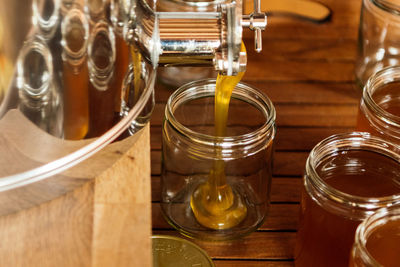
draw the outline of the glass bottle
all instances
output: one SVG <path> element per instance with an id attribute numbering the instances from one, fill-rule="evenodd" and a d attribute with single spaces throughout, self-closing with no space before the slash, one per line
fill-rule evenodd
<path id="1" fill-rule="evenodd" d="M 400 202 L 400 151 L 398 146 L 366 133 L 350 133 L 334 135 L 322 141 L 313 148 L 307 160 L 304 174 L 300 212 L 300 218 L 295 251 L 295 266 L 347 266 L 356 228 L 365 218 L 380 208 L 387 207 Z"/>
<path id="2" fill-rule="evenodd" d="M 62 22 L 62 44 L 63 50 L 62 54 L 63 64 L 63 86 L 64 108 L 64 138 L 74 140 L 83 139 L 87 134 L 89 126 L 89 98 L 88 94 L 89 78 L 87 62 L 87 47 L 89 32 L 87 20 L 82 10 L 76 7 L 72 7 L 66 14 Z"/>
<path id="3" fill-rule="evenodd" d="M 128 18 L 126 17 L 129 12 L 129 7 L 126 1 L 120 0 L 112 0 L 110 5 L 111 21 L 113 26 L 115 38 L 116 52 L 115 67 L 115 71 L 116 87 L 120 89 L 123 85 L 124 76 L 127 72 L 129 64 L 131 61 L 130 51 L 127 43 L 124 38 L 125 26 L 125 22 Z M 115 110 L 117 113 L 121 111 L 121 92 L 119 89 L 117 92 L 117 96 L 115 99 Z"/>
<path id="4" fill-rule="evenodd" d="M 114 103 L 117 96 L 117 90 L 122 89 L 116 87 L 114 74 L 115 64 L 115 38 L 112 28 L 104 21 L 99 21 L 94 27 L 89 38 L 88 49 L 88 65 L 90 82 L 89 83 L 89 128 L 88 137 L 97 137 L 104 133 L 113 126 L 115 119 L 120 115 L 115 113 Z"/>
<path id="5" fill-rule="evenodd" d="M 385 139 L 400 145 L 400 66 L 386 67 L 369 78 L 363 90 L 363 95 L 360 102 L 356 129 L 360 131 L 366 131 Z"/>
<path id="6" fill-rule="evenodd" d="M 59 89 L 54 81 L 53 70 L 53 63 L 51 54 L 47 45 L 44 40 L 39 37 L 35 37 L 25 42 L 17 62 L 17 83 L 19 98 L 19 103 L 18 107 L 21 112 L 37 126 L 47 132 L 57 137 L 62 137 L 63 128 L 62 104 Z"/>
<path id="7" fill-rule="evenodd" d="M 162 160 L 162 169 L 161 182 L 162 186 L 161 207 L 168 222 L 185 235 L 203 239 L 220 240 L 236 238 L 251 232 L 262 224 L 266 216 L 269 205 L 272 170 L 272 164 L 273 142 L 275 134 L 275 110 L 271 102 L 265 95 L 245 84 L 239 83 L 233 91 L 229 113 L 226 136 L 214 136 L 214 117 L 215 79 L 208 79 L 190 83 L 181 87 L 170 96 L 165 111 L 165 119 L 163 125 Z M 235 218 L 236 211 L 240 210 L 240 218 L 230 225 L 221 225 L 217 222 L 221 214 L 212 214 L 206 218 L 194 215 L 194 211 L 199 211 L 198 207 L 202 206 L 202 188 L 207 187 L 215 174 L 216 166 L 223 167 L 218 169 L 223 172 L 225 184 L 218 184 L 218 189 L 231 192 L 232 201 L 226 202 L 227 206 L 223 215 Z M 247 125 L 240 122 L 239 115 L 244 108 L 255 124 Z M 218 223 L 208 228 L 199 218 Z"/>
<path id="8" fill-rule="evenodd" d="M 390 0 L 363 0 L 362 3 L 359 27 L 358 46 L 358 52 L 356 60 L 355 71 L 356 79 L 361 88 L 364 86 L 368 78 L 375 73 L 385 67 L 400 64 L 399 55 L 400 45 L 398 41 L 400 37 L 400 6 L 398 1 Z"/>
<path id="9" fill-rule="evenodd" d="M 399 266 L 400 260 L 399 246 L 400 242 L 400 205 L 396 205 L 391 207 L 381 209 L 363 221 L 358 227 L 356 232 L 353 246 L 351 252 L 349 266 L 352 267 L 394 267 Z"/>

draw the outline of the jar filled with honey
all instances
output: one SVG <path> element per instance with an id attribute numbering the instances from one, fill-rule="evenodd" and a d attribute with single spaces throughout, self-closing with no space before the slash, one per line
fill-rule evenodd
<path id="1" fill-rule="evenodd" d="M 391 207 L 381 209 L 366 219 L 359 225 L 357 229 L 353 246 L 350 257 L 349 267 L 394 267 L 399 266 L 400 262 L 400 205 L 396 205 Z"/>
<path id="2" fill-rule="evenodd" d="M 87 137 L 97 137 L 101 135 L 111 128 L 119 115 L 115 111 L 115 98 L 118 97 L 117 91 L 122 89 L 115 86 L 115 80 L 114 72 L 115 66 L 115 57 L 116 53 L 115 48 L 115 39 L 113 30 L 106 21 L 99 21 L 94 27 L 89 38 L 88 49 L 88 66 L 90 83 L 89 81 L 89 129 Z"/>
<path id="3" fill-rule="evenodd" d="M 373 136 L 368 133 L 351 133 L 334 135 L 322 141 L 313 148 L 307 160 L 303 182 L 300 216 L 300 220 L 295 251 L 295 266 L 347 266 L 356 228 L 364 219 L 379 209 L 400 203 L 400 148 L 394 144 Z"/>
<path id="4" fill-rule="evenodd" d="M 269 205 L 272 171 L 273 142 L 275 135 L 275 110 L 271 101 L 264 94 L 249 86 L 239 82 L 233 90 L 230 101 L 229 112 L 223 123 L 226 127 L 222 133 L 218 130 L 222 125 L 214 125 L 214 108 L 220 109 L 214 105 L 216 90 L 216 79 L 208 79 L 189 83 L 179 88 L 170 96 L 165 111 L 165 119 L 163 124 L 162 165 L 161 185 L 162 189 L 161 204 L 162 211 L 169 223 L 185 235 L 201 239 L 216 240 L 223 240 L 237 238 L 253 231 L 261 225 L 266 217 Z"/>
<path id="5" fill-rule="evenodd" d="M 363 94 L 360 104 L 359 109 L 356 129 L 359 131 L 366 131 L 400 145 L 400 66 L 395 66 L 393 67 L 388 67 L 371 76 L 364 87 Z"/>
<path id="6" fill-rule="evenodd" d="M 89 26 L 83 11 L 77 7 L 73 7 L 66 14 L 62 22 L 62 44 L 63 50 L 62 54 L 63 64 L 63 85 L 64 107 L 64 138 L 72 140 L 76 140 L 84 138 L 88 132 L 89 124 L 89 103 L 88 94 L 89 78 L 87 62 L 87 47 L 89 32 Z"/>

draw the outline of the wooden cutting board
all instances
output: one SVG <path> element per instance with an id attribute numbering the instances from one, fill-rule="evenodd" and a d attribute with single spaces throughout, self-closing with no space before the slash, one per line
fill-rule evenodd
<path id="1" fill-rule="evenodd" d="M 55 199 L 18 212 L 0 217 L 0 266 L 75 266 L 151 266 L 151 204 L 150 181 L 150 152 L 149 125 L 142 132 L 132 147 L 127 150 L 112 166 L 93 179 L 89 180 L 75 190 Z"/>

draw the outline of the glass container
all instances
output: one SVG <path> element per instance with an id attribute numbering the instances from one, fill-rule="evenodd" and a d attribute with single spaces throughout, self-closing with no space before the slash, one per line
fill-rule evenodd
<path id="1" fill-rule="evenodd" d="M 355 236 L 353 247 L 351 251 L 349 266 L 352 267 L 395 267 L 399 265 L 400 261 L 400 205 L 396 205 L 391 207 L 381 209 L 363 221 L 358 227 Z"/>
<path id="2" fill-rule="evenodd" d="M 358 51 L 355 68 L 355 74 L 358 84 L 363 87 L 369 77 L 378 71 L 387 66 L 399 65 L 400 45 L 398 41 L 400 37 L 400 6 L 398 1 L 394 0 L 363 0 L 362 3 L 359 27 L 358 47 Z"/>
<path id="3" fill-rule="evenodd" d="M 269 207 L 272 167 L 273 142 L 275 135 L 275 110 L 271 101 L 259 91 L 240 82 L 233 91 L 229 109 L 226 136 L 214 136 L 214 114 L 215 78 L 190 83 L 181 87 L 171 95 L 166 106 L 163 127 L 161 194 L 161 208 L 168 222 L 183 234 L 192 237 L 213 240 L 220 240 L 236 238 L 253 231 L 263 223 Z"/>
<path id="4" fill-rule="evenodd" d="M 88 137 L 96 137 L 101 135 L 112 126 L 117 118 L 117 114 L 115 105 L 118 92 L 122 87 L 117 87 L 117 80 L 114 73 L 115 67 L 115 59 L 116 55 L 115 48 L 115 34 L 106 21 L 100 21 L 95 25 L 90 37 L 89 36 L 88 57 L 88 64 L 90 81 L 89 86 L 89 128 Z"/>
<path id="5" fill-rule="evenodd" d="M 87 61 L 87 50 L 89 31 L 89 27 L 88 22 L 82 10 L 74 7 L 67 12 L 62 22 L 62 42 L 63 51 L 62 55 L 63 63 L 63 83 L 64 105 L 64 138 L 71 140 L 76 140 L 83 139 L 87 134 L 89 127 L 89 100 L 88 91 L 89 79 Z"/>
<path id="6" fill-rule="evenodd" d="M 114 99 L 109 99 L 111 114 L 118 118 L 106 128 L 102 128 L 101 134 L 91 138 L 85 135 L 87 120 L 86 109 L 89 104 L 85 91 L 91 83 L 90 77 L 101 90 L 106 87 L 109 70 L 101 64 L 92 63 L 99 68 L 89 72 L 89 53 L 101 56 L 112 54 L 111 46 L 104 45 L 113 41 L 100 42 L 99 38 L 94 42 L 99 42 L 93 50 L 89 44 L 90 36 L 95 37 L 95 27 L 87 27 L 87 17 L 82 16 L 82 11 L 88 8 L 83 1 L 59 0 L 2 1 L 0 21 L 2 26 L 0 37 L 4 41 L 1 46 L 4 58 L 7 62 L 7 71 L 0 73 L 3 89 L 0 98 L 0 138 L 3 145 L 0 148 L 0 215 L 5 215 L 35 206 L 63 195 L 87 183 L 104 172 L 133 146 L 138 139 L 140 132 L 121 138 L 121 134 L 125 132 L 138 117 L 144 123 L 141 117 L 145 108 L 153 99 L 155 76 L 156 72 L 152 65 L 141 58 L 138 62 L 146 71 L 141 73 L 138 83 L 139 91 L 135 103 L 131 103 L 120 118 L 121 104 Z M 65 126 L 76 126 L 73 136 L 66 133 Z M 106 30 L 112 34 L 113 30 L 108 22 Z M 82 126 L 83 131 L 76 130 Z M 117 110 L 115 103 L 120 105 Z M 63 112 L 64 106 L 68 112 Z M 66 119 L 70 123 L 63 123 Z"/>
<path id="7" fill-rule="evenodd" d="M 136 72 L 134 64 L 130 64 L 124 79 L 123 84 L 121 100 L 121 112 L 120 116 L 124 117 L 128 115 L 130 110 L 136 105 L 140 95 L 141 95 L 146 88 L 143 82 L 151 71 L 150 65 L 149 65 L 142 61 L 140 65 L 139 63 L 140 70 Z M 130 126 L 127 130 L 127 135 L 132 135 L 144 127 L 150 119 L 152 112 L 154 108 L 155 104 L 154 92 L 153 92 L 146 103 L 141 112 L 136 119 L 132 121 Z"/>
<path id="8" fill-rule="evenodd" d="M 26 42 L 17 61 L 17 85 L 20 102 L 18 106 L 19 110 L 33 123 L 46 132 L 57 137 L 61 137 L 63 133 L 63 129 L 62 102 L 60 94 L 60 90 L 55 82 L 53 68 L 53 59 L 49 49 L 45 41 L 40 37 L 34 37 Z"/>
<path id="9" fill-rule="evenodd" d="M 348 266 L 350 251 L 353 242 L 356 229 L 362 220 L 380 208 L 391 206 L 400 202 L 400 151 L 398 146 L 366 133 L 355 132 L 335 135 L 322 141 L 313 148 L 307 160 L 304 174 L 300 212 L 300 218 L 295 251 L 295 266 Z"/>
<path id="10" fill-rule="evenodd" d="M 366 131 L 385 139 L 400 145 L 400 66 L 395 66 L 391 67 L 387 67 L 370 77 L 364 88 L 362 97 L 360 103 L 356 129 L 360 131 Z"/>

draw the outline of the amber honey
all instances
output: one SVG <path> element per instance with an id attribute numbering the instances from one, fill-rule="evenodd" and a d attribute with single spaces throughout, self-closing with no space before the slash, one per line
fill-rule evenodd
<path id="1" fill-rule="evenodd" d="M 400 165 L 399 161 L 376 151 L 355 148 L 337 151 L 326 157 L 316 160 L 315 172 L 310 172 L 307 166 L 301 202 L 301 211 L 295 253 L 295 266 L 347 266 L 356 228 L 367 215 L 380 207 L 392 204 L 395 199 L 400 197 Z M 315 174 L 321 178 L 314 178 Z M 325 153 L 330 147 L 324 149 Z M 309 157 L 308 164 L 312 161 Z"/>
<path id="2" fill-rule="evenodd" d="M 363 97 L 361 101 L 358 113 L 357 124 L 356 130 L 365 131 L 396 143 L 400 144 L 400 82 L 396 81 L 394 82 L 389 82 L 382 85 L 375 85 L 372 83 L 368 84 L 364 90 Z"/>
<path id="3" fill-rule="evenodd" d="M 388 267 L 394 267 L 399 266 L 400 262 L 400 207 L 398 204 L 384 209 L 380 209 L 362 222 L 357 229 L 352 250 L 351 250 L 349 266 L 352 267 L 379 267 L 383 266 Z"/>
<path id="4" fill-rule="evenodd" d="M 374 259 L 382 265 L 386 267 L 392 267 L 399 266 L 400 262 L 400 218 L 394 221 L 387 221 L 384 225 L 380 226 L 375 230 L 370 235 L 367 240 L 366 247 L 368 251 Z"/>
<path id="5" fill-rule="evenodd" d="M 214 229 L 227 229 L 235 226 L 241 222 L 246 216 L 247 210 L 246 206 L 238 193 L 235 193 L 227 182 L 225 171 L 225 165 L 223 160 L 216 160 L 210 173 L 208 181 L 200 186 L 195 190 L 191 199 L 191 207 L 198 222 L 206 227 Z M 230 101 L 233 90 L 242 78 L 245 72 L 241 72 L 234 76 L 218 75 L 216 83 L 215 96 L 215 136 L 226 136 L 226 128 Z M 243 42 L 241 51 L 246 51 Z M 215 151 L 216 155 L 221 152 Z"/>
<path id="6" fill-rule="evenodd" d="M 88 94 L 89 76 L 87 64 L 87 51 L 88 26 L 84 13 L 77 9 L 73 9 L 68 12 L 66 17 L 63 22 L 62 28 L 63 34 L 63 76 L 64 98 L 64 137 L 67 139 L 76 140 L 84 138 L 88 132 L 89 124 L 89 105 Z"/>

